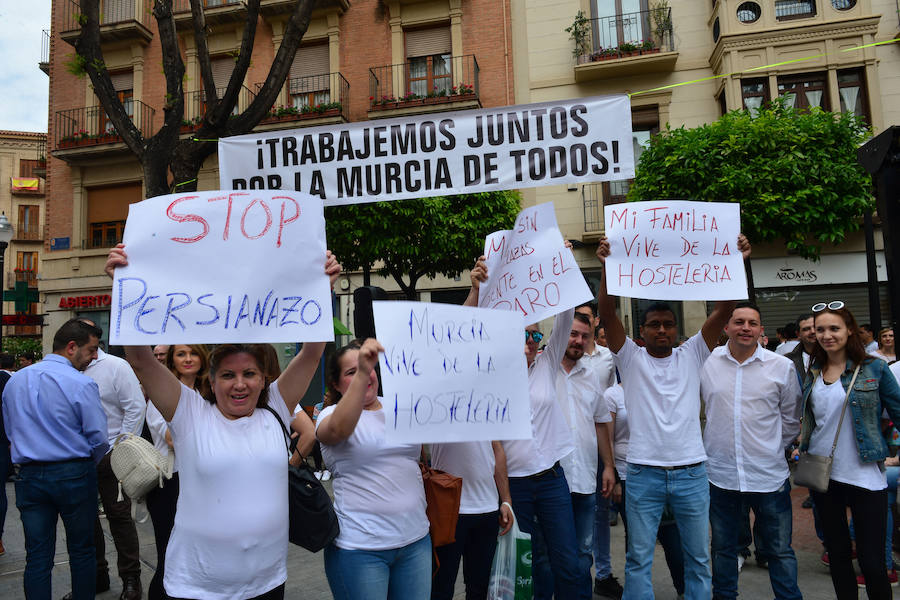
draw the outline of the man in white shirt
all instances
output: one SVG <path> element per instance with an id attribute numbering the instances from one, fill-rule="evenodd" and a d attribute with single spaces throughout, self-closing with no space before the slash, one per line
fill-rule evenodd
<path id="1" fill-rule="evenodd" d="M 797 333 L 797 325 L 794 323 L 789 323 L 782 329 L 784 340 L 773 350 L 780 355 L 786 355 L 798 345 L 799 341 Z"/>
<path id="2" fill-rule="evenodd" d="M 785 355 L 789 359 L 794 363 L 795 368 L 801 387 L 806 375 L 809 365 L 812 353 L 816 345 L 816 338 L 813 315 L 811 314 L 801 314 L 797 320 L 797 325 L 800 343 L 792 350 Z"/>
<path id="3" fill-rule="evenodd" d="M 709 566 L 709 490 L 700 425 L 700 373 L 736 303 L 719 301 L 699 332 L 677 347 L 678 328 L 674 311 L 665 303 L 655 303 L 646 309 L 639 322 L 644 349 L 628 338 L 616 312 L 616 299 L 608 294 L 605 268 L 598 289 L 598 312 L 606 327 L 607 338 L 618 369 L 623 376 L 623 387 L 630 430 L 627 465 L 626 509 L 628 524 L 624 599 L 642 600 L 653 597 L 651 572 L 657 532 L 664 507 L 670 507 L 679 530 L 684 557 L 685 598 L 708 599 L 711 595 L 711 578 Z M 610 244 L 604 237 L 598 245 L 597 256 L 603 263 L 610 252 Z M 746 260 L 750 253 L 750 243 L 741 234 L 736 244 Z"/>
<path id="4" fill-rule="evenodd" d="M 713 598 L 734 600 L 738 595 L 738 557 L 741 525 L 749 507 L 755 513 L 756 548 L 767 558 L 770 581 L 776 600 L 800 600 L 802 596 L 797 585 L 797 560 L 791 547 L 792 519 L 789 476 L 784 450 L 800 431 L 801 391 L 792 361 L 758 346 L 762 330 L 760 311 L 754 304 L 743 302 L 737 305 L 725 327 L 728 343 L 714 350 L 704 365 L 701 376 L 701 393 L 705 402 L 706 420 L 704 444 L 708 458 L 707 471 L 710 484 L 710 520 L 712 531 L 712 566 Z"/>
<path id="5" fill-rule="evenodd" d="M 98 358 L 91 362 L 84 373 L 97 383 L 100 392 L 101 404 L 107 416 L 109 446 L 111 451 L 119 434 L 132 433 L 139 436 L 143 426 L 146 403 L 139 382 L 127 361 L 98 349 Z M 135 525 L 131 515 L 131 500 L 123 495 L 123 501 L 118 501 L 118 482 L 110 464 L 110 452 L 97 464 L 97 480 L 101 500 L 116 548 L 118 573 L 123 582 L 120 600 L 140 600 L 142 593 L 140 574 L 140 547 Z M 99 517 L 95 524 L 95 538 L 98 587 L 105 580 L 108 589 L 108 565 L 105 555 L 105 542 Z"/>

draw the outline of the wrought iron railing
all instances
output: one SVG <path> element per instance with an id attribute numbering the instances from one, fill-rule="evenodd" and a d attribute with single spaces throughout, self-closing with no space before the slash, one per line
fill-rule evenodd
<path id="1" fill-rule="evenodd" d="M 411 103 L 437 103 L 479 98 L 479 67 L 474 55 L 451 57 L 447 55 L 436 55 L 412 60 L 405 63 L 370 68 L 370 105 L 372 109 L 401 107 Z"/>
<path id="2" fill-rule="evenodd" d="M 27 283 L 28 287 L 37 288 L 37 274 L 35 270 L 25 270 L 15 269 L 15 281 L 18 282 L 22 281 Z"/>
<path id="3" fill-rule="evenodd" d="M 117 0 L 113 1 L 107 0 L 100 3 L 99 17 L 101 26 L 129 22 L 137 22 L 149 29 L 152 14 L 148 6 L 143 6 L 150 0 Z M 65 0 L 61 3 L 62 23 L 60 30 L 63 34 L 79 30 L 85 18 L 79 2 L 75 0 Z"/>
<path id="4" fill-rule="evenodd" d="M 40 63 L 45 64 L 49 63 L 50 51 L 50 34 L 49 30 L 42 30 L 41 48 Z"/>
<path id="5" fill-rule="evenodd" d="M 293 78 L 289 79 L 286 83 L 288 94 L 288 104 L 272 105 L 266 119 L 295 120 L 320 116 L 341 115 L 345 120 L 349 119 L 348 105 L 349 101 L 349 82 L 338 72 Z M 262 87 L 263 83 L 257 83 L 254 88 L 257 95 Z"/>
<path id="6" fill-rule="evenodd" d="M 58 150 L 74 147 L 107 144 L 123 141 L 101 106 L 94 106 L 57 111 L 55 116 L 54 139 L 54 148 Z M 124 103 L 125 109 L 140 132 L 146 137 L 152 136 L 153 126 L 154 109 L 139 101 L 128 98 Z"/>
<path id="7" fill-rule="evenodd" d="M 206 94 L 204 89 L 185 93 L 184 113 L 183 115 L 182 126 L 194 128 L 198 127 L 202 121 L 207 111 L 208 103 Z M 238 93 L 238 98 L 231 114 L 235 115 L 239 114 L 248 108 L 255 98 L 255 94 L 245 86 L 242 85 Z M 223 87 L 216 89 L 217 96 L 221 99 L 224 95 L 227 88 Z"/>
<path id="8" fill-rule="evenodd" d="M 648 10 L 591 19 L 591 53 L 579 56 L 578 63 L 620 58 L 637 55 L 674 51 L 674 42 L 671 7 L 661 7 Z"/>
<path id="9" fill-rule="evenodd" d="M 815 0 L 775 0 L 775 9 L 776 20 L 788 20 L 815 16 L 816 12 Z"/>
<path id="10" fill-rule="evenodd" d="M 38 223 L 36 222 L 30 222 L 24 224 L 20 222 L 16 225 L 15 232 L 15 239 L 18 240 L 34 241 L 42 239 L 42 233 Z"/>
<path id="11" fill-rule="evenodd" d="M 619 180 L 606 183 L 596 183 L 583 185 L 582 190 L 585 232 L 599 232 L 604 231 L 604 205 L 621 204 L 626 201 L 628 190 L 630 186 L 630 180 Z"/>
<path id="12" fill-rule="evenodd" d="M 222 6 L 237 5 L 243 4 L 241 0 L 202 0 L 202 5 L 206 8 L 214 8 Z M 191 12 L 190 0 L 174 0 L 173 5 L 173 13 Z"/>

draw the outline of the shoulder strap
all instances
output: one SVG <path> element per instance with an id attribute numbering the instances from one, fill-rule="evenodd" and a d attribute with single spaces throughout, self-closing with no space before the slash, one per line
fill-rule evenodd
<path id="1" fill-rule="evenodd" d="M 839 435 L 849 401 L 849 397 L 858 374 L 861 365 L 857 364 L 855 371 L 846 391 L 845 400 L 842 408 L 841 415 L 830 454 L 832 458 L 834 454 L 838 440 Z"/>
<path id="2" fill-rule="evenodd" d="M 287 441 L 286 446 L 290 457 L 296 449 L 299 438 L 292 438 L 288 429 L 276 411 L 267 405 L 260 407 L 271 413 L 275 417 L 282 429 L 282 431 Z"/>

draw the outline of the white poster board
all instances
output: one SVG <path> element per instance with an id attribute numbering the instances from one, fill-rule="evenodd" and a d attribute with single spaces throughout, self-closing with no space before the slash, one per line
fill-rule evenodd
<path id="1" fill-rule="evenodd" d="M 515 311 L 525 318 L 525 324 L 534 323 L 591 300 L 593 296 L 576 262 L 572 251 L 566 247 L 557 223 L 553 203 L 549 202 L 522 210 L 518 215 L 513 229 L 495 232 L 486 237 L 484 252 L 489 279 L 480 285 L 479 307 Z"/>
<path id="2" fill-rule="evenodd" d="M 221 138 L 218 143 L 218 161 L 221 189 L 244 189 L 295 190 L 321 197 L 326 206 L 516 189 L 540 186 L 629 179 L 634 176 L 630 102 L 626 94 L 465 111 L 454 111 L 251 134 Z"/>
<path id="3" fill-rule="evenodd" d="M 384 394 L 387 440 L 402 443 L 425 443 L 523 439 L 532 437 L 527 369 L 522 336 L 524 324 L 516 313 L 453 305 L 402 301 L 372 302 L 377 336 L 385 351 L 380 357 L 380 370 Z"/>
<path id="4" fill-rule="evenodd" d="M 747 283 L 744 263 L 736 242 L 740 233 L 740 206 L 735 203 L 723 203 L 676 201 L 653 201 L 610 205 L 604 207 L 605 226 L 610 245 L 610 255 L 606 260 L 607 288 L 608 294 L 632 298 L 678 300 L 730 300 L 747 298 Z"/>
<path id="5" fill-rule="evenodd" d="M 333 341 L 330 285 L 324 270 L 326 250 L 322 201 L 300 193 L 266 192 L 209 191 L 158 196 L 130 206 L 124 237 L 129 266 L 116 269 L 112 292 L 110 343 L 124 345 L 190 343 Z"/>

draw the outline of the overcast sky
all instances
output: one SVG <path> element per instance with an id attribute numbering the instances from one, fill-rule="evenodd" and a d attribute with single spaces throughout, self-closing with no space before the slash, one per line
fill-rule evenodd
<path id="1" fill-rule="evenodd" d="M 41 50 L 42 30 L 49 29 L 51 0 L 1 0 L 0 5 L 0 83 L 4 95 L 0 103 L 0 129 L 43 132 L 47 132 L 49 77 L 38 68 Z"/>

